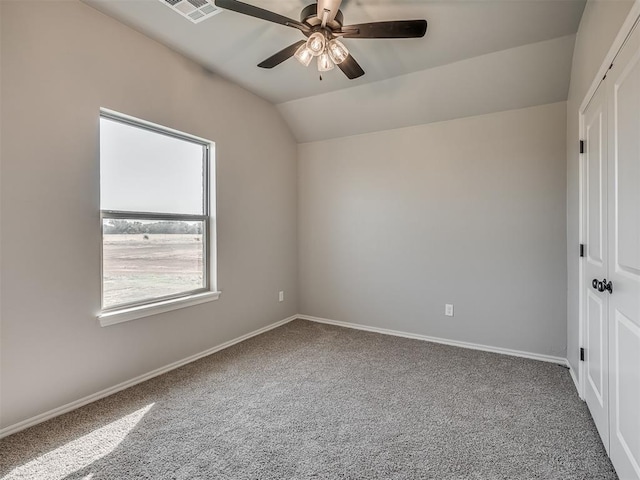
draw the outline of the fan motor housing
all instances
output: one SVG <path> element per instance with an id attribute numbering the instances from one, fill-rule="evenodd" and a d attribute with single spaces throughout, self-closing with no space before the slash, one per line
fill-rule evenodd
<path id="1" fill-rule="evenodd" d="M 300 21 L 309 25 L 313 27 L 321 25 L 321 19 L 318 18 L 317 13 L 317 3 L 306 6 L 301 12 L 300 17 Z M 327 27 L 331 30 L 338 29 L 342 27 L 343 23 L 343 14 L 339 9 L 335 17 L 331 22 L 327 22 Z"/>

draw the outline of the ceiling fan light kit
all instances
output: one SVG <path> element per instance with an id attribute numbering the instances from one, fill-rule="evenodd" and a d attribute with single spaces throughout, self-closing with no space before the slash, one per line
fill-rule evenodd
<path id="1" fill-rule="evenodd" d="M 294 56 L 299 62 L 305 66 L 309 66 L 312 58 L 318 56 L 317 67 L 319 72 L 323 72 L 331 70 L 337 65 L 345 61 L 349 54 L 343 43 L 336 39 L 327 40 L 321 32 L 316 32 L 309 37 L 306 43 L 300 46 L 297 50 Z"/>
<path id="2" fill-rule="evenodd" d="M 364 75 L 364 71 L 338 38 L 364 38 L 368 39 L 381 38 L 419 38 L 425 35 L 427 27 L 427 20 L 409 20 L 376 22 L 343 26 L 343 15 L 339 8 L 342 0 L 319 0 L 317 4 L 310 4 L 301 11 L 300 22 L 267 10 L 235 0 L 214 0 L 217 7 L 229 10 L 296 29 L 306 36 L 307 40 L 294 43 L 261 62 L 258 66 L 262 68 L 273 68 L 293 56 L 303 65 L 308 66 L 313 57 L 317 57 L 318 71 L 323 72 L 331 70 L 337 65 L 350 80 Z"/>

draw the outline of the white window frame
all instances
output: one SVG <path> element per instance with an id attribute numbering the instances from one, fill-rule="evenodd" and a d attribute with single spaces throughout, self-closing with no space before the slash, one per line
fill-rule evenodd
<path id="1" fill-rule="evenodd" d="M 100 108 L 100 117 L 145 130 L 199 144 L 203 146 L 203 214 L 199 215 L 129 211 L 100 210 L 101 246 L 101 310 L 97 316 L 102 326 L 115 324 L 211 301 L 218 299 L 221 292 L 217 291 L 216 259 L 215 150 L 214 142 L 111 110 Z M 104 237 L 103 227 L 105 219 L 161 220 L 174 221 L 202 221 L 204 226 L 203 233 L 203 243 L 204 287 L 171 295 L 122 304 L 113 307 L 103 308 L 104 301 L 103 297 L 104 287 L 103 257 Z"/>

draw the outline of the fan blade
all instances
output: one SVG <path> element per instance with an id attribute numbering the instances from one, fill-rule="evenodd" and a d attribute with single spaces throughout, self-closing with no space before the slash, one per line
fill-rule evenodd
<path id="1" fill-rule="evenodd" d="M 350 53 L 344 61 L 337 65 L 342 71 L 349 79 L 354 79 L 364 75 L 365 72 Z"/>
<path id="2" fill-rule="evenodd" d="M 278 65 L 293 56 L 297 50 L 300 46 L 306 43 L 306 40 L 302 40 L 287 47 L 268 58 L 259 64 L 258 63 L 258 67 L 269 69 L 274 67 Z"/>
<path id="3" fill-rule="evenodd" d="M 298 21 L 289 18 L 264 9 L 235 0 L 215 0 L 215 5 L 218 7 L 264 20 L 275 23 L 295 28 L 304 32 L 310 31 L 310 27 Z"/>
<path id="4" fill-rule="evenodd" d="M 427 27 L 427 20 L 404 20 L 402 21 L 393 21 L 377 22 L 353 25 L 343 26 L 339 32 L 333 32 L 348 38 L 419 38 L 425 35 Z"/>

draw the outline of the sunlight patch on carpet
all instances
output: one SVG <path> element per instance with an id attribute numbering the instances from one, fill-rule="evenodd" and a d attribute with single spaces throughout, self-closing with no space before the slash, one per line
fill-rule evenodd
<path id="1" fill-rule="evenodd" d="M 68 443 L 29 462 L 14 469 L 1 480 L 37 479 L 42 480 L 61 480 L 73 473 L 90 465 L 114 451 L 154 405 L 152 403 L 134 412 L 92 432 Z M 90 480 L 94 474 L 89 474 L 82 480 Z"/>

